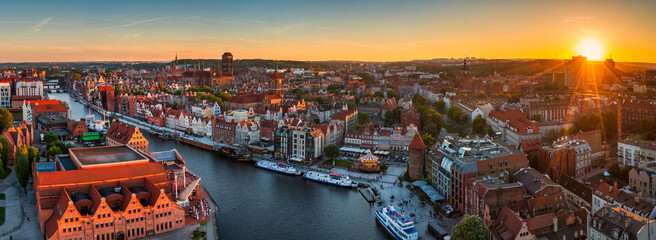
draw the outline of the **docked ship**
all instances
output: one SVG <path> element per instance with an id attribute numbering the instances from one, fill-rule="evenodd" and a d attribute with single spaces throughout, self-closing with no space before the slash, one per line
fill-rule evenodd
<path id="1" fill-rule="evenodd" d="M 414 240 L 418 239 L 418 234 L 416 229 L 414 225 L 414 221 L 408 217 L 404 217 L 403 214 L 396 211 L 393 206 L 389 205 L 384 205 L 376 209 L 376 214 L 377 222 L 383 226 L 390 235 L 399 240 Z"/>
<path id="2" fill-rule="evenodd" d="M 221 153 L 221 154 L 229 158 L 234 159 L 238 161 L 245 161 L 247 162 L 252 160 L 251 156 L 247 154 L 243 154 L 241 153 L 237 150 L 231 148 L 223 147 L 218 151 Z"/>
<path id="3" fill-rule="evenodd" d="M 356 183 L 351 180 L 350 180 L 348 176 L 344 177 L 339 174 L 333 173 L 328 174 L 311 171 L 303 175 L 303 178 L 306 179 L 319 182 L 333 185 L 343 187 L 357 187 L 357 183 Z"/>
<path id="4" fill-rule="evenodd" d="M 254 166 L 258 167 L 276 172 L 291 175 L 301 175 L 301 172 L 295 168 L 291 165 L 283 162 L 279 162 L 277 163 L 269 161 L 263 161 L 258 161 Z"/>

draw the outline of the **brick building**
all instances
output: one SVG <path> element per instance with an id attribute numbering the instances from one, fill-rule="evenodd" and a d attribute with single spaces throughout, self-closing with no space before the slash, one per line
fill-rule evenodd
<path id="1" fill-rule="evenodd" d="M 231 145 L 235 143 L 235 132 L 237 123 L 233 121 L 227 122 L 223 117 L 213 119 L 212 127 L 213 125 L 212 132 L 212 140 L 222 143 L 226 144 Z"/>
<path id="2" fill-rule="evenodd" d="M 410 179 L 414 181 L 415 180 L 420 180 L 424 178 L 425 162 L 426 146 L 423 141 L 420 135 L 416 134 L 408 147 L 408 174 Z"/>
<path id="3" fill-rule="evenodd" d="M 148 153 L 148 146 L 149 142 L 141 133 L 138 127 L 133 127 L 126 124 L 121 123 L 117 121 L 113 121 L 111 125 L 105 136 L 106 136 L 108 146 L 112 146 L 127 145 L 131 147 L 136 150 L 142 151 Z"/>
<path id="4" fill-rule="evenodd" d="M 468 187 L 467 181 L 471 178 L 475 178 L 479 176 L 485 176 L 502 173 L 502 180 L 510 183 L 510 176 L 520 169 L 528 167 L 529 163 L 524 153 L 516 149 L 487 137 L 471 139 L 446 137 L 441 143 L 438 142 L 431 150 L 429 154 L 427 168 L 428 176 L 432 179 L 432 183 L 438 192 L 447 198 L 454 209 L 463 211 L 467 201 L 465 192 Z"/>
<path id="5" fill-rule="evenodd" d="M 34 190 L 38 215 L 38 221 L 45 239 L 135 239 L 170 231 L 197 222 L 192 218 L 185 216 L 185 212 L 190 211 L 189 206 L 194 206 L 196 201 L 202 201 L 202 190 L 198 184 L 200 178 L 184 169 L 184 162 L 175 151 L 158 153 L 158 157 L 148 155 L 125 146 L 108 146 L 104 147 L 69 149 L 68 155 L 58 155 L 54 161 L 33 163 Z M 183 174 L 187 175 L 185 188 L 174 187 Z M 209 217 L 202 214 L 201 219 Z M 175 164 L 178 167 L 167 167 Z M 197 193 L 192 196 L 193 189 Z"/>
<path id="6" fill-rule="evenodd" d="M 2 133 L 2 137 L 6 139 L 8 143 L 8 165 L 13 165 L 13 161 L 15 156 L 15 152 L 18 147 L 23 145 L 30 146 L 33 144 L 33 140 L 34 132 L 33 126 L 27 122 L 24 122 L 10 127 Z"/>
<path id="7" fill-rule="evenodd" d="M 66 118 L 67 114 L 67 109 L 66 105 L 62 102 L 58 100 L 38 100 L 34 101 L 24 101 L 22 109 L 23 109 L 23 120 L 31 124 L 34 124 L 38 116 L 44 113 L 62 113 Z"/>
<path id="8" fill-rule="evenodd" d="M 531 121 L 519 110 L 509 110 L 501 111 L 491 110 L 486 121 L 495 132 L 500 133 L 502 137 L 506 140 L 507 144 L 518 147 L 522 142 L 536 140 L 540 140 L 540 131 L 536 124 Z"/>
<path id="9" fill-rule="evenodd" d="M 401 112 L 401 126 L 404 128 L 411 125 L 411 124 L 415 126 L 420 126 L 421 124 L 420 114 L 418 110 L 414 108 L 410 108 L 412 109 L 402 109 Z"/>
<path id="10" fill-rule="evenodd" d="M 484 223 L 487 227 L 491 224 L 493 220 L 497 218 L 503 206 L 509 207 L 515 212 L 527 212 L 527 205 L 523 195 L 523 188 L 521 184 L 517 183 L 508 183 L 500 179 L 497 173 L 496 176 L 481 176 L 474 178 L 470 178 L 467 185 L 465 198 L 469 200 L 465 202 L 463 213 L 478 216 L 482 218 Z"/>
<path id="11" fill-rule="evenodd" d="M 540 149 L 538 153 L 538 165 L 537 169 L 542 172 L 546 173 L 553 179 L 557 179 L 562 174 L 575 178 L 578 178 L 590 172 L 592 167 L 592 150 L 586 141 L 582 140 L 569 140 L 564 138 L 549 146 L 545 146 Z"/>

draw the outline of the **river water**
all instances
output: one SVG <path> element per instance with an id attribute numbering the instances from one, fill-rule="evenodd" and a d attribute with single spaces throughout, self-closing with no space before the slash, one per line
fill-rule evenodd
<path id="1" fill-rule="evenodd" d="M 151 134 L 143 133 L 150 143 L 148 149 L 152 152 L 177 149 L 186 161 L 188 169 L 202 177 L 201 186 L 208 191 L 219 206 L 218 225 L 219 239 L 386 239 L 382 229 L 376 225 L 373 208 L 356 190 L 339 188 L 314 182 L 306 181 L 299 177 L 288 176 L 256 168 L 252 164 L 238 162 L 225 158 L 218 153 L 198 148 L 172 140 L 165 140 Z M 76 102 L 65 93 L 51 93 L 50 99 L 69 100 L 71 118 L 78 119 L 87 115 L 87 108 Z"/>

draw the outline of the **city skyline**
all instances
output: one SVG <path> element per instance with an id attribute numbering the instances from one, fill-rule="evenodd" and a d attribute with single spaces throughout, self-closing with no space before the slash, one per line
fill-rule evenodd
<path id="1" fill-rule="evenodd" d="M 1 62 L 116 61 L 170 61 L 177 51 L 179 58 L 216 58 L 224 51 L 238 52 L 241 59 L 255 58 L 317 61 L 330 60 L 383 61 L 404 61 L 418 59 L 474 57 L 487 58 L 568 58 L 592 50 L 596 60 L 611 57 L 622 62 L 656 62 L 656 32 L 648 31 L 650 23 L 656 22 L 656 17 L 651 14 L 656 8 L 656 3 L 647 1 L 621 2 L 600 2 L 582 1 L 574 3 L 559 1 L 546 3 L 531 1 L 412 2 L 378 1 L 314 3 L 287 1 L 273 3 L 261 2 L 218 2 L 202 1 L 187 3 L 169 1 L 147 2 L 119 2 L 110 3 L 72 2 L 9 3 L 6 7 L 17 10 L 7 12 L 0 17 L 6 37 L 0 40 Z M 596 44 L 583 44 L 591 40 Z"/>

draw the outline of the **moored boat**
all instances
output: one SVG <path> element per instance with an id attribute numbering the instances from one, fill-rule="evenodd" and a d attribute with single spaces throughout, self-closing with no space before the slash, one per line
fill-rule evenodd
<path id="1" fill-rule="evenodd" d="M 289 164 L 282 162 L 274 163 L 276 162 L 267 161 L 261 160 L 263 161 L 259 161 L 254 165 L 257 167 L 269 170 L 280 173 L 291 175 L 300 175 L 301 173 L 300 171 L 295 168 L 290 164 Z"/>
<path id="2" fill-rule="evenodd" d="M 414 225 L 414 221 L 408 217 L 404 217 L 403 214 L 396 211 L 393 206 L 389 205 L 385 205 L 376 208 L 376 216 L 377 222 L 383 226 L 388 234 L 399 240 L 414 240 L 418 239 L 418 234 L 416 229 Z"/>
<path id="3" fill-rule="evenodd" d="M 252 159 L 250 155 L 245 154 L 241 154 L 236 150 L 230 148 L 222 147 L 219 152 L 223 155 L 229 158 L 234 159 L 238 161 L 251 161 Z"/>
<path id="4" fill-rule="evenodd" d="M 353 182 L 348 176 L 341 176 L 340 174 L 332 173 L 328 174 L 311 171 L 303 175 L 303 178 L 306 179 L 319 182 L 337 186 L 344 187 L 356 187 L 357 183 Z"/>

